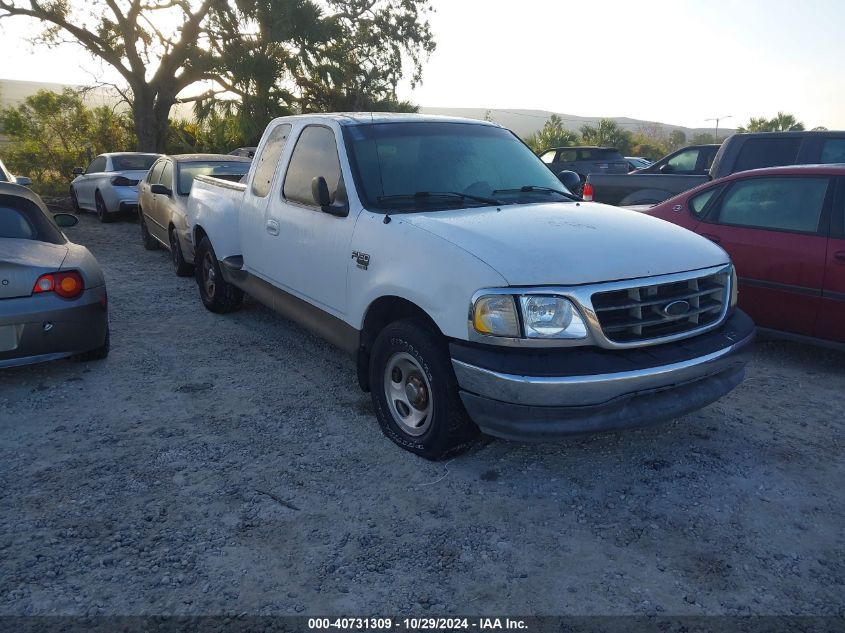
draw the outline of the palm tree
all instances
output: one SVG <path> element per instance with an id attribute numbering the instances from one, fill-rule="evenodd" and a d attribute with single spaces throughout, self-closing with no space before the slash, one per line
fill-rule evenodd
<path id="1" fill-rule="evenodd" d="M 553 113 L 546 122 L 541 130 L 531 135 L 525 139 L 526 144 L 536 152 L 552 148 L 570 146 L 575 145 L 578 139 L 575 133 L 565 128 L 562 119 Z"/>
<path id="2" fill-rule="evenodd" d="M 796 119 L 794 115 L 779 111 L 776 117 L 771 120 L 772 131 L 803 131 L 805 128 L 804 124 Z"/>

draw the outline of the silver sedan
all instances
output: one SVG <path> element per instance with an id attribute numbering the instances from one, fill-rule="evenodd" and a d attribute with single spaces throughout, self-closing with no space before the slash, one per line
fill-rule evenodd
<path id="1" fill-rule="evenodd" d="M 108 153 L 97 156 L 85 169 L 78 167 L 74 170 L 75 177 L 70 186 L 70 194 L 76 210 L 84 210 L 95 211 L 100 222 L 110 222 L 118 212 L 136 212 L 138 193 L 137 185 L 139 181 L 145 177 L 150 167 L 161 155 L 155 154 L 125 152 L 123 153 Z"/>
<path id="2" fill-rule="evenodd" d="M 105 358 L 109 351 L 108 307 L 105 281 L 101 268 L 93 256 L 85 247 L 69 242 L 59 227 L 71 227 L 79 221 L 72 214 L 50 214 L 41 199 L 32 191 L 16 184 L 0 183 L 0 368 L 34 363 L 68 357 L 78 360 L 93 360 Z"/>

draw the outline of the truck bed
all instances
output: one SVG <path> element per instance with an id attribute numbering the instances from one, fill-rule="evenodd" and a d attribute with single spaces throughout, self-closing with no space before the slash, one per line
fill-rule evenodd
<path id="1" fill-rule="evenodd" d="M 589 174 L 586 181 L 594 186 L 593 201 L 608 204 L 620 206 L 655 204 L 709 181 L 711 177 L 703 175 L 640 174 L 614 175 L 610 174 Z"/>
<path id="2" fill-rule="evenodd" d="M 217 258 L 221 260 L 231 256 L 241 255 L 239 211 L 247 188 L 245 184 L 204 175 L 196 177 L 192 188 L 187 207 L 187 222 L 189 232 L 196 248 L 201 233 L 211 236 Z"/>

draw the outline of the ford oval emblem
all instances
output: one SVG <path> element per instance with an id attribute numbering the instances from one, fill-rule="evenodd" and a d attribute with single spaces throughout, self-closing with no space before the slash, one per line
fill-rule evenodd
<path id="1" fill-rule="evenodd" d="M 662 311 L 665 315 L 675 317 L 684 315 L 688 313 L 691 307 L 688 301 L 684 300 L 677 300 L 669 303 L 662 307 Z"/>

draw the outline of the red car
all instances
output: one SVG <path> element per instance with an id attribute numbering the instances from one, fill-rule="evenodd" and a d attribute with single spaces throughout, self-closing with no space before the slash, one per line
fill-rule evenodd
<path id="1" fill-rule="evenodd" d="M 733 260 L 739 277 L 739 304 L 761 328 L 836 343 L 845 343 L 845 166 L 820 165 L 771 168 L 740 172 L 698 187 L 648 209 L 646 213 L 682 226 L 710 239 L 725 249 Z"/>

